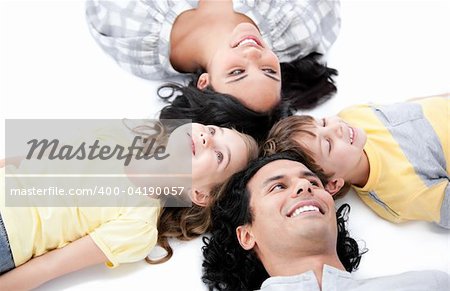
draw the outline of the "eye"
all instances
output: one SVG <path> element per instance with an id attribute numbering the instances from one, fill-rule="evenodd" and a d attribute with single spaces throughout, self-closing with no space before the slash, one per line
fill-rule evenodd
<path id="1" fill-rule="evenodd" d="M 274 74 L 278 73 L 274 70 L 270 68 L 263 69 L 263 71 L 270 74 Z"/>
<path id="2" fill-rule="evenodd" d="M 286 186 L 284 184 L 280 183 L 278 183 L 274 184 L 269 190 L 269 193 L 277 190 L 281 190 L 286 189 Z"/>
<path id="3" fill-rule="evenodd" d="M 215 135 L 216 131 L 215 128 L 211 127 L 208 128 L 208 129 L 211 135 Z"/>
<path id="4" fill-rule="evenodd" d="M 232 71 L 228 74 L 231 76 L 237 76 L 245 72 L 245 70 L 240 69 L 236 69 Z"/>
<path id="5" fill-rule="evenodd" d="M 222 152 L 216 151 L 215 154 L 216 152 L 216 156 L 218 163 L 221 163 L 222 162 L 224 157 L 223 156 Z"/>
<path id="6" fill-rule="evenodd" d="M 330 139 L 326 139 L 328 146 L 328 153 L 332 152 L 331 151 L 331 147 L 332 148 Z"/>
<path id="7" fill-rule="evenodd" d="M 325 118 L 322 118 L 322 126 L 325 127 L 326 127 L 327 124 Z"/>
<path id="8" fill-rule="evenodd" d="M 322 186 L 322 182 L 321 184 L 320 180 L 316 179 L 311 179 L 313 180 L 310 180 L 311 185 L 313 185 L 313 186 L 321 188 Z"/>

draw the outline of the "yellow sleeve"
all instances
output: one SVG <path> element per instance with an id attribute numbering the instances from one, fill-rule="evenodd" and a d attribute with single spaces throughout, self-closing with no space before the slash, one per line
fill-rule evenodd
<path id="1" fill-rule="evenodd" d="M 127 212 L 122 214 L 118 218 L 103 224 L 89 234 L 96 244 L 103 252 L 108 259 L 107 266 L 113 268 L 122 263 L 126 263 L 138 261 L 145 258 L 156 244 L 158 235 L 157 228 L 157 220 L 159 213 L 159 207 L 136 207 L 129 208 Z"/>

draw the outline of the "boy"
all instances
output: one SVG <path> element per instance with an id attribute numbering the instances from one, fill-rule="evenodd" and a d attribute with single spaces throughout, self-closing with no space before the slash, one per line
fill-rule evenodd
<path id="1" fill-rule="evenodd" d="M 448 94 L 443 97 L 430 97 L 409 102 L 385 106 L 369 105 L 361 105 L 348 108 L 339 113 L 339 117 L 333 117 L 316 120 L 309 116 L 293 116 L 280 121 L 271 130 L 264 146 L 266 152 L 276 152 L 292 149 L 303 151 L 337 184 L 342 183 L 341 177 L 347 184 L 351 184 L 362 200 L 381 217 L 396 223 L 412 220 L 432 221 L 445 228 L 450 228 L 450 188 L 449 183 L 450 163 L 449 135 L 450 105 Z"/>

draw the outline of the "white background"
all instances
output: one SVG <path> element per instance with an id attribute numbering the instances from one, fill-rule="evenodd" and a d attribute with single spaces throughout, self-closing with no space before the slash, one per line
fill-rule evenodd
<path id="1" fill-rule="evenodd" d="M 162 83 L 142 80 L 122 70 L 98 47 L 89 34 L 84 20 L 84 1 L 2 1 L 0 3 L 0 111 L 1 119 L 0 134 L 4 137 L 4 119 L 12 118 L 155 118 L 162 105 L 155 93 L 157 86 Z M 339 92 L 332 100 L 311 113 L 317 116 L 331 114 L 348 105 L 367 102 L 387 103 L 415 97 L 450 92 L 449 64 L 450 6 L 449 1 L 342 1 L 342 30 L 328 57 L 328 65 L 339 70 L 337 81 Z M 370 251 L 363 257 L 359 270 L 354 274 L 358 279 L 421 269 L 439 269 L 450 273 L 450 233 L 429 224 L 419 222 L 397 225 L 381 220 L 369 210 L 351 193 L 344 200 L 352 205 L 350 224 L 352 236 L 364 240 Z M 41 290 L 77 290 L 104 287 L 111 289 L 199 290 L 203 288 L 200 280 L 201 270 L 201 239 L 186 243 L 176 243 L 174 258 L 162 265 L 150 266 L 143 262 L 121 266 L 113 270 L 97 266 L 68 275 L 41 286 Z M 4 138 L 0 138 L 0 157 L 4 157 Z"/>

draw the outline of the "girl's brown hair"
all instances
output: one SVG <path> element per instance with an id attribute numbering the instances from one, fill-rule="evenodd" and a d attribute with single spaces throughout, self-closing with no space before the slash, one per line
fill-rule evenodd
<path id="1" fill-rule="evenodd" d="M 208 204 L 204 207 L 194 204 L 190 207 L 164 207 L 161 211 L 157 224 L 158 234 L 157 244 L 167 252 L 165 256 L 159 259 L 152 259 L 146 256 L 146 261 L 150 264 L 159 264 L 167 261 L 173 256 L 173 251 L 168 241 L 169 238 L 174 238 L 185 241 L 191 240 L 209 231 L 211 226 L 211 209 L 218 197 L 219 190 L 226 181 L 221 182 L 223 183 L 219 183 L 210 191 Z M 243 139 L 246 145 L 248 159 L 247 163 L 257 158 L 258 152 L 258 146 L 255 140 L 250 136 L 236 131 Z M 151 137 L 158 139 L 162 143 L 166 143 L 169 135 L 162 125 L 158 123 L 154 125 L 155 134 Z M 148 131 L 146 125 L 138 128 L 134 128 L 134 132 L 138 134 Z"/>

